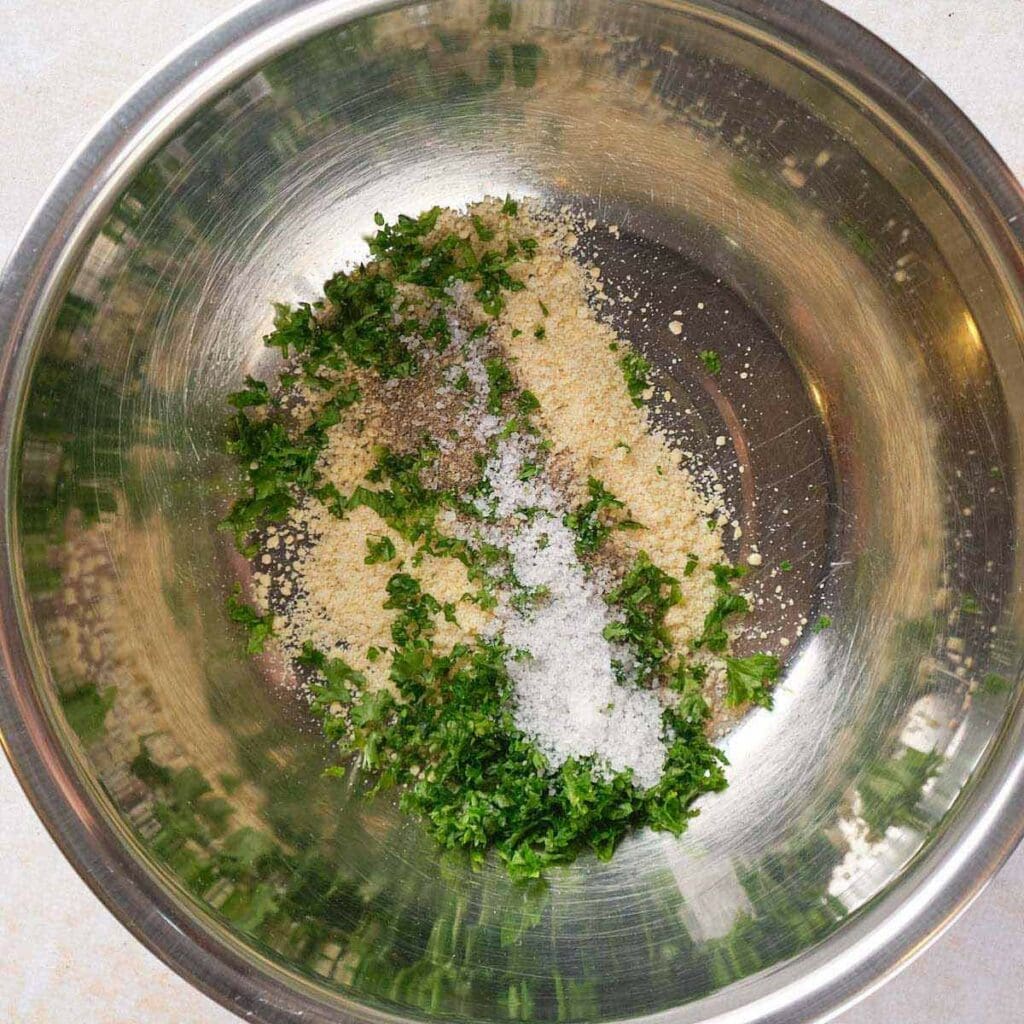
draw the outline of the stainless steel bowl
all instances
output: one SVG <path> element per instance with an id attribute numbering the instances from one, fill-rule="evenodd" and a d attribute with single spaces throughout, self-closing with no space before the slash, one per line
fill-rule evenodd
<path id="1" fill-rule="evenodd" d="M 127 927 L 184 976 L 247 1018 L 268 1022 L 409 1019 L 803 1022 L 836 1012 L 906 962 L 963 909 L 1014 847 L 1024 827 L 1021 553 L 1024 274 L 1022 192 L 974 128 L 925 78 L 870 35 L 821 4 L 796 0 L 355 3 L 266 0 L 221 22 L 146 81 L 79 152 L 51 191 L 2 278 L 3 681 L 0 711 L 6 749 L 35 806 L 68 857 Z M 681 840 L 640 834 L 606 866 L 585 857 L 535 888 L 512 886 L 496 864 L 477 872 L 436 850 L 388 799 L 369 804 L 320 771 L 328 756 L 297 699 L 269 666 L 247 662 L 222 607 L 235 556 L 215 526 L 228 500 L 231 470 L 220 450 L 224 397 L 245 373 L 271 365 L 260 343 L 273 300 L 305 297 L 358 246 L 375 209 L 391 214 L 508 191 L 583 204 L 611 283 L 643 265 L 653 315 L 631 329 L 695 410 L 692 445 L 744 465 L 735 494 L 747 542 L 757 539 L 769 567 L 791 559 L 790 605 L 764 614 L 835 622 L 792 647 L 775 712 L 751 715 L 727 740 L 732 780 Z M 698 374 L 693 352 L 712 339 L 732 369 L 715 379 Z M 664 329 L 674 307 L 685 309 L 685 338 Z"/>

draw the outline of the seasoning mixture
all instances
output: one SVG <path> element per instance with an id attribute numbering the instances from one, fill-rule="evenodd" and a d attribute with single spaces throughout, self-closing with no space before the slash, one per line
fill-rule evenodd
<path id="1" fill-rule="evenodd" d="M 698 486 L 683 458 L 648 416 L 652 367 L 603 320 L 600 270 L 582 261 L 570 214 L 507 198 L 476 203 L 463 212 L 436 208 L 388 225 L 378 213 L 368 263 L 330 278 L 320 302 L 278 308 L 268 345 L 281 350 L 286 366 L 275 385 L 251 378 L 232 396 L 231 447 L 245 473 L 243 492 L 224 521 L 253 567 L 252 605 L 237 591 L 229 600 L 230 616 L 248 628 L 250 654 L 274 644 L 308 689 L 311 710 L 347 765 L 358 769 L 372 792 L 397 786 L 402 808 L 420 817 L 439 843 L 481 858 L 493 847 L 515 877 L 532 877 L 589 849 L 607 859 L 623 835 L 642 827 L 682 833 L 700 794 L 725 788 L 724 757 L 708 738 L 717 713 L 751 703 L 769 706 L 779 663 L 772 655 L 731 656 L 729 629 L 749 603 L 736 586 L 744 570 L 725 561 L 719 529 L 729 518 Z"/>

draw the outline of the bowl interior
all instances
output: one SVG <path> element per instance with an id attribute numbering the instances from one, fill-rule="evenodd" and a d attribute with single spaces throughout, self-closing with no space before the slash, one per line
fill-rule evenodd
<path id="1" fill-rule="evenodd" d="M 1022 374 L 1017 299 L 942 168 L 841 79 L 724 8 L 685 4 L 460 0 L 386 9 L 299 40 L 190 115 L 133 175 L 82 248 L 40 331 L 22 412 L 15 523 L 24 634 L 31 645 L 37 690 L 106 823 L 216 949 L 230 949 L 329 1011 L 504 1020 L 608 1020 L 676 1008 L 679 1022 L 747 1006 L 766 991 L 768 969 L 842 937 L 863 908 L 884 895 L 955 816 L 958 798 L 984 770 L 1016 697 L 1020 663 L 1020 561 L 1016 531 Z M 218 524 L 232 496 L 232 468 L 223 453 L 224 396 L 248 373 L 273 369 L 262 343 L 276 302 L 311 298 L 331 271 L 360 255 L 376 209 L 390 216 L 507 192 L 578 205 L 594 222 L 586 237 L 612 289 L 640 281 L 648 309 L 615 313 L 619 323 L 659 368 L 671 409 L 689 409 L 687 444 L 723 471 L 742 531 L 729 552 L 740 559 L 756 542 L 765 562 L 753 583 L 763 624 L 833 622 L 790 646 L 774 712 L 754 712 L 726 739 L 731 781 L 680 839 L 638 834 L 606 865 L 586 857 L 537 886 L 514 886 L 495 862 L 478 871 L 438 850 L 387 798 L 369 802 L 321 772 L 330 754 L 281 671 L 246 659 L 223 605 L 241 564 Z M 702 372 L 696 353 L 713 346 L 726 366 L 717 378 Z M 779 601 L 781 562 L 794 564 Z M 682 336 L 667 329 L 681 308 Z"/>

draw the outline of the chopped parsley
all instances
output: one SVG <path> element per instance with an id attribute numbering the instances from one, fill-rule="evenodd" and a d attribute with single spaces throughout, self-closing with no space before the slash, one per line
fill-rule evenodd
<path id="1" fill-rule="evenodd" d="M 265 405 L 270 402 L 270 392 L 267 384 L 248 375 L 245 379 L 245 388 L 241 390 L 228 395 L 227 402 L 238 409 Z"/>
<path id="2" fill-rule="evenodd" d="M 718 353 L 713 350 L 704 350 L 700 352 L 698 357 L 708 373 L 714 375 L 718 374 L 721 370 L 722 366 L 721 359 Z"/>
<path id="3" fill-rule="evenodd" d="M 695 649 L 705 648 L 714 653 L 721 653 L 727 648 L 729 638 L 726 629 L 726 623 L 730 616 L 746 613 L 749 609 L 749 603 L 743 595 L 732 590 L 731 583 L 745 575 L 745 569 L 740 566 L 715 564 L 710 567 L 719 595 L 711 609 L 706 615 L 701 635 L 691 642 Z"/>
<path id="4" fill-rule="evenodd" d="M 378 452 L 378 461 L 365 477 L 369 483 L 388 485 L 372 489 L 359 485 L 343 504 L 343 509 L 349 510 L 364 506 L 371 508 L 397 533 L 411 543 L 423 542 L 430 550 L 439 539 L 435 526 L 436 517 L 443 506 L 455 504 L 455 495 L 425 487 L 420 475 L 437 457 L 436 448 L 426 447 L 418 451 L 400 454 L 383 447 Z"/>
<path id="5" fill-rule="evenodd" d="M 630 518 L 611 519 L 609 513 L 625 508 L 625 504 L 608 490 L 600 480 L 590 476 L 588 480 L 588 501 L 563 516 L 563 522 L 576 536 L 575 547 L 579 555 L 591 554 L 599 549 L 614 529 L 638 529 L 642 526 Z"/>
<path id="6" fill-rule="evenodd" d="M 487 411 L 493 415 L 501 414 L 503 398 L 515 390 L 515 384 L 510 370 L 506 363 L 500 358 L 490 358 L 485 361 L 485 368 L 489 387 L 486 405 Z"/>
<path id="7" fill-rule="evenodd" d="M 399 786 L 401 810 L 418 815 L 434 839 L 445 849 L 463 849 L 478 864 L 492 847 L 515 880 L 537 878 L 550 866 L 570 862 L 586 849 L 607 860 L 625 834 L 645 825 L 679 835 L 693 815 L 692 802 L 702 793 L 725 788 L 724 756 L 706 740 L 703 730 L 708 708 L 689 701 L 685 714 L 671 708 L 663 713 L 663 726 L 669 749 L 660 783 L 643 792 L 634 785 L 629 770 L 606 777 L 596 772 L 592 760 L 571 758 L 555 770 L 517 727 L 513 717 L 512 685 L 506 665 L 513 653 L 496 640 L 459 645 L 442 655 L 432 645 L 433 621 L 445 609 L 406 574 L 395 574 L 388 583 L 389 605 L 400 611 L 393 633 L 391 679 L 398 693 L 362 690 L 362 677 L 344 662 L 307 649 L 303 662 L 315 672 L 313 711 L 322 718 L 325 734 L 343 753 L 358 755 L 370 793 Z M 524 599 L 532 603 L 546 599 L 541 587 Z"/>
<path id="8" fill-rule="evenodd" d="M 530 259 L 534 257 L 539 247 L 539 243 L 535 239 L 529 238 L 524 238 L 520 240 L 519 245 L 525 258 Z"/>
<path id="9" fill-rule="evenodd" d="M 821 615 L 813 625 L 812 630 L 815 634 L 819 633 L 830 627 L 832 624 L 831 618 L 827 615 Z"/>
<path id="10" fill-rule="evenodd" d="M 249 557 L 256 549 L 246 542 L 252 532 L 268 523 L 281 521 L 296 504 L 296 489 L 310 488 L 318 482 L 320 476 L 314 465 L 325 442 L 322 430 L 311 430 L 294 438 L 278 421 L 270 419 L 253 419 L 241 408 L 229 424 L 228 450 L 245 468 L 244 493 L 234 504 L 220 526 L 234 533 L 239 549 Z"/>
<path id="11" fill-rule="evenodd" d="M 725 657 L 727 686 L 726 697 L 726 704 L 733 707 L 750 702 L 768 708 L 772 707 L 771 685 L 777 680 L 780 672 L 780 664 L 778 658 L 768 654 L 758 653 L 743 658 Z"/>
<path id="12" fill-rule="evenodd" d="M 352 668 L 342 658 L 329 658 L 308 643 L 304 645 L 302 653 L 297 660 L 299 664 L 315 671 L 317 681 L 311 688 L 312 701 L 311 706 L 314 712 L 322 715 L 330 712 L 334 704 L 351 705 L 355 699 L 359 688 L 366 684 L 365 676 Z"/>
<path id="13" fill-rule="evenodd" d="M 511 606 L 519 611 L 530 609 L 547 601 L 550 597 L 550 588 L 545 585 L 539 585 L 533 587 L 523 588 L 515 592 L 510 600 Z"/>
<path id="14" fill-rule="evenodd" d="M 473 215 L 471 219 L 475 231 L 478 237 L 482 241 L 489 241 L 493 240 L 495 234 L 493 229 L 487 227 L 478 215 Z"/>
<path id="15" fill-rule="evenodd" d="M 396 549 L 391 539 L 385 535 L 380 537 L 366 537 L 366 544 L 368 553 L 364 560 L 365 564 L 369 565 L 388 562 L 396 557 Z"/>
<path id="16" fill-rule="evenodd" d="M 630 397 L 636 406 L 643 406 L 643 394 L 650 386 L 649 376 L 652 368 L 648 360 L 635 351 L 630 351 L 620 360 L 620 364 Z"/>
<path id="17" fill-rule="evenodd" d="M 390 568 L 382 603 L 390 615 L 390 640 L 367 648 L 366 661 L 388 670 L 392 689 L 371 688 L 365 675 L 346 661 L 306 645 L 296 661 L 310 688 L 312 710 L 343 757 L 359 761 L 361 785 L 371 793 L 398 786 L 401 809 L 417 815 L 442 848 L 464 850 L 477 863 L 493 848 L 516 879 L 530 879 L 589 850 L 606 860 L 624 835 L 643 826 L 678 834 L 686 828 L 699 795 L 725 788 L 724 757 L 704 736 L 710 708 L 703 695 L 708 660 L 675 651 L 665 617 L 682 601 L 680 583 L 641 551 L 607 599 L 616 617 L 602 631 L 622 656 L 612 667 L 633 686 L 664 686 L 675 702 L 661 714 L 666 758 L 659 783 L 643 791 L 627 770 L 610 775 L 590 758 L 570 758 L 556 769 L 516 725 L 510 666 L 531 653 L 506 647 L 500 637 L 461 643 L 442 651 L 434 642 L 440 622 L 456 623 L 457 607 L 428 593 L 414 573 L 426 554 L 462 561 L 473 590 L 460 598 L 493 609 L 503 587 L 513 608 L 532 616 L 552 598 L 547 586 L 526 586 L 517 579 L 511 552 L 486 540 L 446 537 L 437 526 L 443 509 L 486 520 L 477 503 L 494 492 L 485 475 L 467 493 L 427 486 L 440 449 L 426 436 L 408 451 L 380 447 L 363 483 L 345 495 L 316 468 L 330 432 L 362 398 L 352 368 L 390 380 L 417 375 L 424 341 L 442 353 L 454 340 L 446 313 L 455 283 L 468 284 L 488 317 L 499 317 L 510 293 L 524 288 L 512 265 L 535 257 L 540 243 L 530 238 L 495 243 L 497 232 L 481 216 L 469 215 L 474 239 L 437 231 L 441 210 L 435 207 L 415 217 L 374 215 L 375 233 L 367 239 L 374 261 L 328 279 L 322 302 L 275 307 L 274 328 L 264 341 L 290 361 L 277 389 L 250 376 L 228 400 L 233 408 L 227 447 L 242 469 L 242 489 L 224 522 L 246 555 L 255 554 L 252 535 L 287 516 L 300 501 L 316 498 L 338 518 L 366 506 L 394 533 L 365 536 L 367 566 L 396 562 L 395 534 L 416 548 L 414 554 Z M 485 359 L 487 413 L 504 417 L 504 426 L 489 440 L 490 457 L 501 439 L 528 434 L 537 456 L 519 464 L 521 481 L 540 475 L 552 443 L 541 439 L 531 418 L 541 407 L 535 394 L 519 389 L 505 360 Z M 615 531 L 643 528 L 625 514 L 625 504 L 591 476 L 585 501 L 564 516 L 580 558 L 592 557 Z M 780 664 L 768 654 L 725 658 L 728 703 L 769 704 Z M 712 565 L 718 597 L 692 647 L 723 655 L 728 617 L 747 610 L 746 598 L 731 589 L 744 570 L 726 565 Z M 240 586 L 227 600 L 228 616 L 247 630 L 247 651 L 259 655 L 273 634 L 274 618 L 242 602 Z M 618 359 L 631 400 L 641 407 L 653 367 L 641 354 L 627 349 Z M 317 394 L 309 427 L 297 429 L 280 394 L 301 385 Z M 403 285 L 413 285 L 428 301 L 428 312 L 412 315 Z M 515 509 L 529 523 L 547 510 L 533 506 Z M 472 381 L 463 366 L 451 386 L 467 391 Z M 500 211 L 516 218 L 520 205 L 508 195 Z M 692 577 L 699 560 L 691 554 L 681 575 Z M 469 334 L 475 340 L 491 330 L 485 322 Z M 548 547 L 550 535 L 538 534 L 537 550 Z M 545 338 L 545 324 L 537 323 L 534 338 Z M 538 300 L 543 318 L 551 312 Z"/>
<path id="18" fill-rule="evenodd" d="M 516 401 L 516 407 L 519 414 L 523 416 L 528 416 L 540 409 L 540 402 L 534 393 L 528 389 L 524 389 L 519 395 Z"/>
<path id="19" fill-rule="evenodd" d="M 622 621 L 612 621 L 604 630 L 605 640 L 627 644 L 631 650 L 637 665 L 639 678 L 644 679 L 660 673 L 663 664 L 672 652 L 671 636 L 664 622 L 667 611 L 681 601 L 679 582 L 652 563 L 647 553 L 641 551 L 620 585 L 608 596 L 609 603 L 619 608 L 623 616 Z"/>
<path id="20" fill-rule="evenodd" d="M 728 590 L 731 582 L 740 579 L 746 575 L 746 567 L 739 565 L 734 565 L 715 563 L 710 568 L 716 586 L 720 589 Z"/>

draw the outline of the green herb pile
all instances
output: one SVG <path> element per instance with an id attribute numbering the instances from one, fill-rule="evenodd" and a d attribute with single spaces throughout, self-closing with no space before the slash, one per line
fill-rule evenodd
<path id="1" fill-rule="evenodd" d="M 496 638 L 439 652 L 433 639 L 439 617 L 453 621 L 456 611 L 424 590 L 414 571 L 422 552 L 459 558 L 477 589 L 473 599 L 487 606 L 499 585 L 517 586 L 501 548 L 444 536 L 436 524 L 444 508 L 481 516 L 462 494 L 429 488 L 422 479 L 439 451 L 427 441 L 408 453 L 383 450 L 363 485 L 346 495 L 324 481 L 316 466 L 331 428 L 356 411 L 362 395 L 351 370 L 393 378 L 414 376 L 419 368 L 411 336 L 443 349 L 453 341 L 445 313 L 452 284 L 468 284 L 487 317 L 500 317 L 508 294 L 524 286 L 510 271 L 536 253 L 537 243 L 528 237 L 489 248 L 496 232 L 477 216 L 471 220 L 477 246 L 453 233 L 438 237 L 438 208 L 388 224 L 378 214 L 376 234 L 368 240 L 373 262 L 329 279 L 321 302 L 277 309 L 274 331 L 264 341 L 286 357 L 288 369 L 275 387 L 251 378 L 231 398 L 228 448 L 242 468 L 242 490 L 223 523 L 249 558 L 258 552 L 263 531 L 305 501 L 319 501 L 337 517 L 364 505 L 420 553 L 390 576 L 381 603 L 395 613 L 389 649 L 368 651 L 371 660 L 386 657 L 395 691 L 371 690 L 364 675 L 346 662 L 307 645 L 297 663 L 310 682 L 311 706 L 346 765 L 358 765 L 368 792 L 397 789 L 402 809 L 418 816 L 441 847 L 466 851 L 478 861 L 493 848 L 515 878 L 535 878 L 552 865 L 568 863 L 587 850 L 607 860 L 625 834 L 644 826 L 679 834 L 685 829 L 699 795 L 725 788 L 725 757 L 704 736 L 710 709 L 702 694 L 707 658 L 725 654 L 729 617 L 747 610 L 747 601 L 732 588 L 740 573 L 728 566 L 710 566 L 721 594 L 689 651 L 673 650 L 664 616 L 681 598 L 680 583 L 641 554 L 607 599 L 618 614 L 604 636 L 628 649 L 635 664 L 631 684 L 663 688 L 673 696 L 662 717 L 667 758 L 659 784 L 642 791 L 628 770 L 611 774 L 589 759 L 570 759 L 555 770 L 514 723 L 514 696 L 507 665 L 520 655 Z M 643 530 L 597 478 L 589 479 L 587 501 L 564 516 L 581 558 L 593 557 L 617 530 Z M 529 417 L 540 408 L 535 396 L 518 388 L 511 370 L 501 358 L 487 361 L 488 413 L 507 417 L 505 433 L 535 431 Z M 748 658 L 725 657 L 729 704 L 770 703 L 770 688 L 780 669 L 773 657 L 759 653 Z M 230 618 L 248 630 L 248 651 L 258 655 L 273 632 L 273 617 L 249 608 L 234 593 L 227 604 Z M 324 394 L 315 421 L 301 431 L 289 427 L 286 398 L 300 383 Z M 632 351 L 619 360 L 629 395 L 640 404 L 652 368 Z M 366 564 L 387 564 L 396 558 L 395 545 L 382 534 L 366 538 Z M 400 296 L 399 284 L 416 285 L 426 298 L 413 313 Z M 546 449 L 542 441 L 522 474 L 540 473 Z M 519 589 L 512 600 L 542 602 L 546 595 Z M 516 219 L 519 206 L 507 198 L 501 215 Z M 687 577 L 698 568 L 695 556 L 686 566 Z"/>

